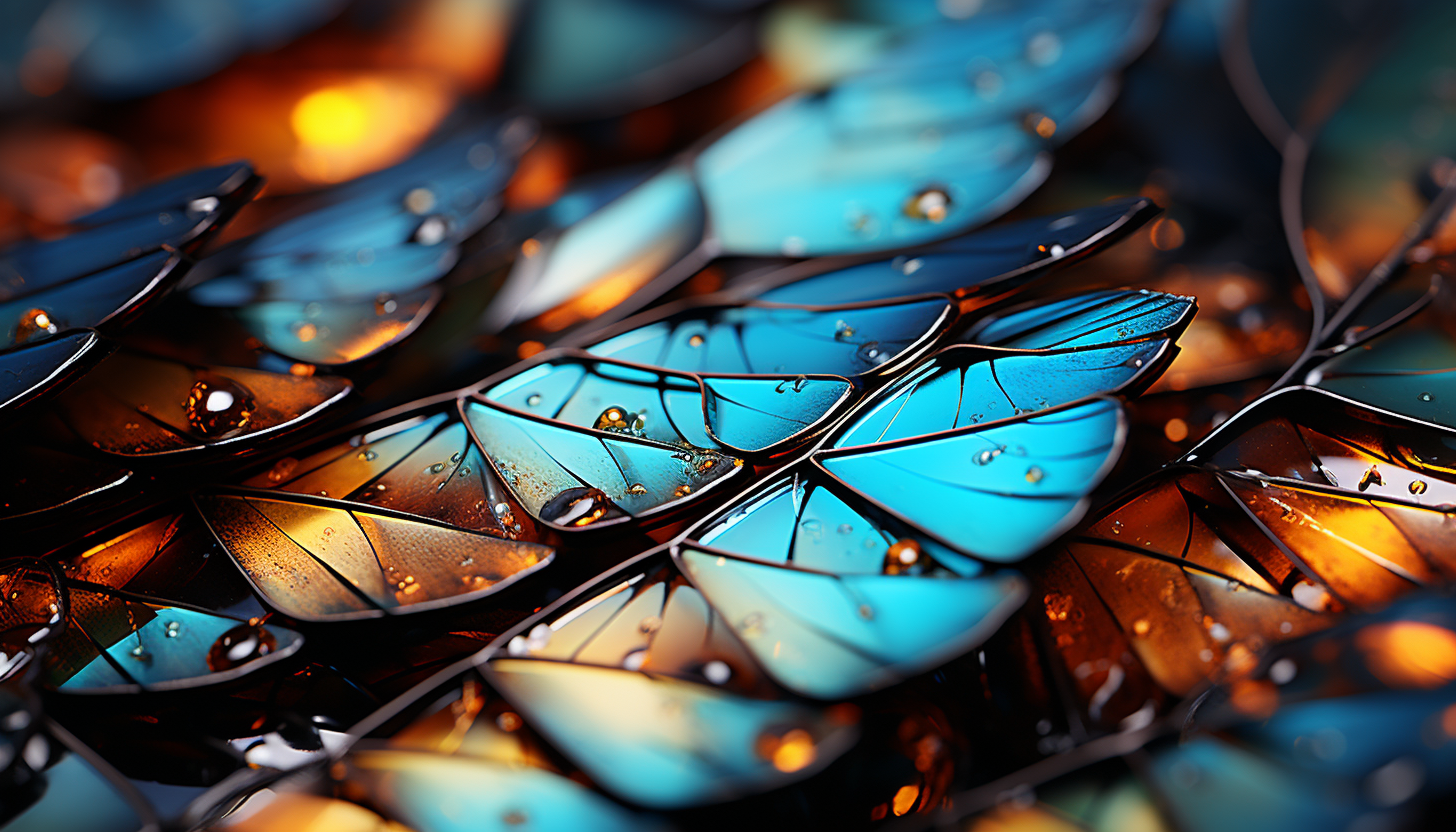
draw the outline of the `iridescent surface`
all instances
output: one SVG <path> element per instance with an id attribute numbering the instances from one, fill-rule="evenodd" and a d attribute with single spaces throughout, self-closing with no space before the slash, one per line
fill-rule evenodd
<path id="1" fill-rule="evenodd" d="M 848 397 L 853 387 L 846 378 L 797 376 L 737 377 L 696 377 L 568 356 L 539 364 L 482 390 L 484 397 L 514 409 L 580 427 L 635 436 L 670 445 L 735 452 L 764 452 L 789 443 L 796 437 L 815 426 Z"/>
<path id="2" fill-rule="evenodd" d="M 1100 482 L 1120 453 L 1124 430 L 1122 411 L 1114 401 L 1098 400 L 984 427 L 973 426 L 881 445 L 841 449 L 822 455 L 817 462 L 828 472 L 888 510 L 952 545 L 984 559 L 1002 562 L 1019 560 L 1055 537 L 1086 508 L 1086 495 Z"/>
<path id="3" fill-rule="evenodd" d="M 685 372 L 713 374 L 738 373 L 781 375 L 786 373 L 829 374 L 850 377 L 870 373 L 909 357 L 945 327 L 952 307 L 946 299 L 927 299 L 835 308 L 758 305 L 713 307 L 685 310 L 656 321 L 625 326 L 621 332 L 596 342 L 587 348 L 592 354 Z"/>

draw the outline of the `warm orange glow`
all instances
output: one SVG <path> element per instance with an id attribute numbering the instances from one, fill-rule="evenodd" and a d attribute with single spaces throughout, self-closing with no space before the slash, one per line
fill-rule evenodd
<path id="1" fill-rule="evenodd" d="M 512 210 L 523 211 L 544 207 L 555 201 L 565 190 L 573 171 L 572 155 L 566 144 L 560 141 L 546 139 L 540 141 L 523 155 L 505 193 L 506 206 Z"/>
<path id="2" fill-rule="evenodd" d="M 518 358 L 525 359 L 537 354 L 545 349 L 545 345 L 539 341 L 529 340 L 520 344 L 517 349 Z"/>
<path id="3" fill-rule="evenodd" d="M 537 320 L 537 326 L 549 332 L 555 332 L 579 322 L 593 318 L 611 309 L 629 297 L 655 273 L 649 274 L 645 269 L 633 274 L 617 274 L 604 277 L 585 289 L 574 299 L 542 314 Z"/>
<path id="4" fill-rule="evenodd" d="M 423 75 L 381 74 L 365 76 L 315 89 L 300 97 L 293 106 L 288 121 L 298 144 L 292 160 L 295 172 L 313 182 L 337 182 L 396 163 L 414 149 L 442 119 L 454 101 L 444 83 Z"/>
<path id="5" fill-rule="evenodd" d="M 814 762 L 817 753 L 813 738 L 806 730 L 796 728 L 788 731 L 781 736 L 766 733 L 758 737 L 756 747 L 759 754 L 770 761 L 778 770 L 788 773 L 801 770 Z"/>
<path id="6" fill-rule="evenodd" d="M 1392 687 L 1407 688 L 1435 688 L 1456 680 L 1456 632 L 1432 624 L 1410 621 L 1402 621 L 1386 624 L 1371 625 L 1360 631 L 1355 640 L 1357 647 L 1364 652 L 1366 664 L 1375 676 Z"/>
<path id="7" fill-rule="evenodd" d="M 1181 442 L 1187 438 L 1189 434 L 1189 429 L 1187 423 L 1182 419 L 1175 417 L 1167 421 L 1164 426 L 1164 434 L 1169 441 L 1175 442 Z"/>
<path id="8" fill-rule="evenodd" d="M 305 145 L 345 148 L 362 141 L 368 129 L 369 114 L 367 104 L 355 89 L 326 88 L 307 95 L 296 104 L 291 115 L 291 125 L 300 142 Z"/>
<path id="9" fill-rule="evenodd" d="M 892 810 L 895 816 L 903 816 L 913 809 L 920 792 L 919 786 L 914 785 L 907 785 L 900 788 L 896 793 L 892 801 Z"/>
<path id="10" fill-rule="evenodd" d="M 246 805 L 226 827 L 231 832 L 263 832 L 267 830 L 287 829 L 293 832 L 410 832 L 406 826 L 384 819 L 363 807 L 335 799 L 293 792 L 284 792 L 276 795 L 255 812 L 248 813 Z"/>
<path id="11" fill-rule="evenodd" d="M 968 832 L 1077 832 L 1081 827 L 1059 818 L 1047 811 L 1036 807 L 1024 809 L 1007 808 L 995 810 L 978 818 L 966 828 Z M 1157 829 L 1155 825 L 1148 829 Z"/>
<path id="12" fill-rule="evenodd" d="M 1150 238 L 1154 247 L 1163 251 L 1173 250 L 1182 246 L 1185 240 L 1184 230 L 1177 221 L 1167 217 L 1161 217 L 1154 222 L 1150 229 Z"/>
<path id="13" fill-rule="evenodd" d="M 1234 708 L 1244 715 L 1256 719 L 1264 719 L 1270 717 L 1277 710 L 1279 702 L 1278 690 L 1274 684 L 1268 681 L 1244 679 L 1236 682 L 1230 687 L 1230 702 Z"/>
<path id="14" fill-rule="evenodd" d="M 408 6 L 397 29 L 398 52 L 409 66 L 437 71 L 471 89 L 485 88 L 495 78 L 505 51 L 506 37 L 511 30 L 510 15 L 513 3 L 506 0 L 427 0 Z"/>

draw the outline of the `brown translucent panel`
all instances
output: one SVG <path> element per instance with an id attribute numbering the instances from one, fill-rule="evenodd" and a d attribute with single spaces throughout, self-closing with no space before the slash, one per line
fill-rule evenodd
<path id="1" fill-rule="evenodd" d="M 63 419 L 86 442 L 106 452 L 127 456 L 145 456 L 172 453 L 243 439 L 291 428 L 349 393 L 351 383 L 339 377 L 285 375 L 241 368 L 204 368 L 128 353 L 114 354 L 56 401 Z"/>
<path id="2" fill-rule="evenodd" d="M 1099 599 L 1082 570 L 1072 558 L 1064 552 L 1051 558 L 1033 574 L 1034 592 L 1026 613 L 1047 630 L 1053 649 L 1073 690 L 1078 705 L 1094 723 L 1113 727 L 1149 702 L 1160 703 L 1166 696 L 1138 661 L 1128 639 L 1107 607 Z"/>
<path id="3" fill-rule="evenodd" d="M 1189 569 L 1186 573 L 1190 584 L 1199 596 L 1209 624 L 1222 624 L 1228 635 L 1223 641 L 1243 642 L 1253 650 L 1271 641 L 1300 637 L 1329 627 L 1333 622 L 1329 614 L 1309 611 L 1288 599 L 1274 594 L 1261 592 L 1207 573 Z"/>
<path id="4" fill-rule="evenodd" d="M 1248 471 L 1259 476 L 1296 480 L 1374 497 L 1383 497 L 1429 505 L 1456 501 L 1456 434 L 1392 414 L 1377 412 L 1319 390 L 1300 388 L 1274 394 L 1230 421 L 1194 452 L 1196 457 L 1228 471 Z"/>
<path id="5" fill-rule="evenodd" d="M 1456 572 L 1456 517 L 1449 505 L 1437 509 L 1418 507 L 1380 500 L 1371 500 L 1370 505 L 1379 511 L 1388 522 L 1449 581 Z"/>
<path id="6" fill-rule="evenodd" d="M 354 498 L 368 500 L 371 504 L 429 517 L 454 525 L 472 529 L 504 531 L 494 506 L 504 500 L 503 494 L 493 494 L 494 475 L 482 454 L 470 442 L 464 424 L 457 422 L 443 429 L 408 457 L 373 482 L 373 495 L 368 487 Z"/>
<path id="7" fill-rule="evenodd" d="M 270 604 L 291 617 L 303 620 L 322 620 L 370 615 L 377 609 L 343 582 L 343 578 L 292 540 L 246 500 L 235 495 L 197 496 L 198 507 L 221 543 L 254 585 Z"/>
<path id="8" fill-rule="evenodd" d="M 750 693 L 764 685 L 755 665 L 722 618 L 710 607 L 699 591 L 687 582 L 665 555 L 655 554 L 630 563 L 578 597 L 570 598 L 518 627 L 506 645 L 506 654 L 523 658 L 555 660 L 668 674 Z"/>
<path id="9" fill-rule="evenodd" d="M 1140 660 L 1162 687 L 1183 696 L 1213 673 L 1223 649 L 1202 623 L 1202 604 L 1183 570 L 1173 563 L 1107 546 L 1073 543 L 1067 549 L 1086 575 L 1092 588 L 1111 612 Z"/>
<path id="10" fill-rule="evenodd" d="M 23 646 L 34 633 L 59 623 L 63 601 L 55 575 L 38 562 L 24 559 L 0 560 L 0 636 L 8 645 Z"/>
<path id="11" fill-rule="evenodd" d="M 493 532 L 515 539 L 532 537 L 534 530 L 524 512 L 519 510 L 479 450 L 470 441 L 465 426 L 449 413 L 415 416 L 350 438 L 301 459 L 285 456 L 267 470 L 245 481 L 245 485 L 351 500 L 417 515 L 471 530 Z"/>
<path id="12" fill-rule="evenodd" d="M 1294 567 L 1280 550 L 1252 524 L 1211 474 L 1189 470 L 1155 478 L 1132 498 L 1089 523 L 1083 536 L 1169 558 L 1180 559 L 1265 591 L 1276 592 Z"/>
<path id="13" fill-rule="evenodd" d="M 62 568 L 68 578 L 116 588 L 123 587 L 152 561 L 175 532 L 179 518 L 175 515 L 160 518 L 128 531 L 112 539 L 88 549 L 77 556 L 65 560 Z"/>
<path id="14" fill-rule="evenodd" d="M 1438 575 L 1424 558 L 1367 501 L 1272 484 L 1259 484 L 1228 478 L 1229 486 L 1254 516 L 1340 600 L 1352 606 L 1367 608 L 1378 606 L 1421 585 L 1438 581 Z"/>
<path id="15" fill-rule="evenodd" d="M 546 760 L 533 733 L 509 704 L 488 689 L 473 670 L 445 700 L 420 715 L 388 738 L 387 747 L 403 750 L 425 751 L 440 754 L 452 754 L 516 765 L 528 765 L 550 770 L 555 767 Z"/>
<path id="16" fill-rule="evenodd" d="M 271 604 L 290 615 L 307 619 L 357 615 L 371 610 L 424 609 L 478 597 L 549 562 L 553 551 L 544 545 L 510 540 L 369 511 L 258 496 L 215 495 L 198 498 L 198 504 L 221 542 Z"/>

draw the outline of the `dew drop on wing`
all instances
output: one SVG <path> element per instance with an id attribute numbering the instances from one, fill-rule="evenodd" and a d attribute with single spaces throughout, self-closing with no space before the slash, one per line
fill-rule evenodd
<path id="1" fill-rule="evenodd" d="M 251 391 L 238 382 L 222 376 L 211 376 L 198 380 L 191 388 L 184 406 L 186 417 L 192 430 L 201 436 L 212 439 L 224 438 L 245 429 L 251 422 L 257 407 L 256 400 Z"/>
<path id="2" fill-rule="evenodd" d="M 627 514 L 599 489 L 587 487 L 575 487 L 564 490 L 541 507 L 540 516 L 545 521 L 564 526 L 584 527 L 600 522 L 623 517 Z"/>
<path id="3" fill-rule="evenodd" d="M 277 648 L 276 640 L 272 633 L 261 626 L 249 624 L 241 624 L 225 632 L 217 639 L 209 650 L 206 663 L 213 672 L 220 672 L 233 669 L 253 660 L 267 656 Z"/>

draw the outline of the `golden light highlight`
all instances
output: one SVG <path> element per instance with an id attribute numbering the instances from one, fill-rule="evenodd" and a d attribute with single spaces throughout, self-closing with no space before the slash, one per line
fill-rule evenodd
<path id="1" fill-rule="evenodd" d="M 1367 626 L 1355 638 L 1356 646 L 1362 651 L 1368 668 L 1382 682 L 1396 688 L 1436 688 L 1456 680 L 1456 632 L 1432 624 L 1410 621 Z"/>
<path id="2" fill-rule="evenodd" d="M 308 181 L 323 183 L 343 181 L 398 162 L 421 143 L 447 113 L 454 97 L 442 81 L 424 74 L 391 73 L 367 75 L 313 89 L 302 96 L 293 104 L 288 121 L 297 143 L 291 162 L 295 172 Z"/>

